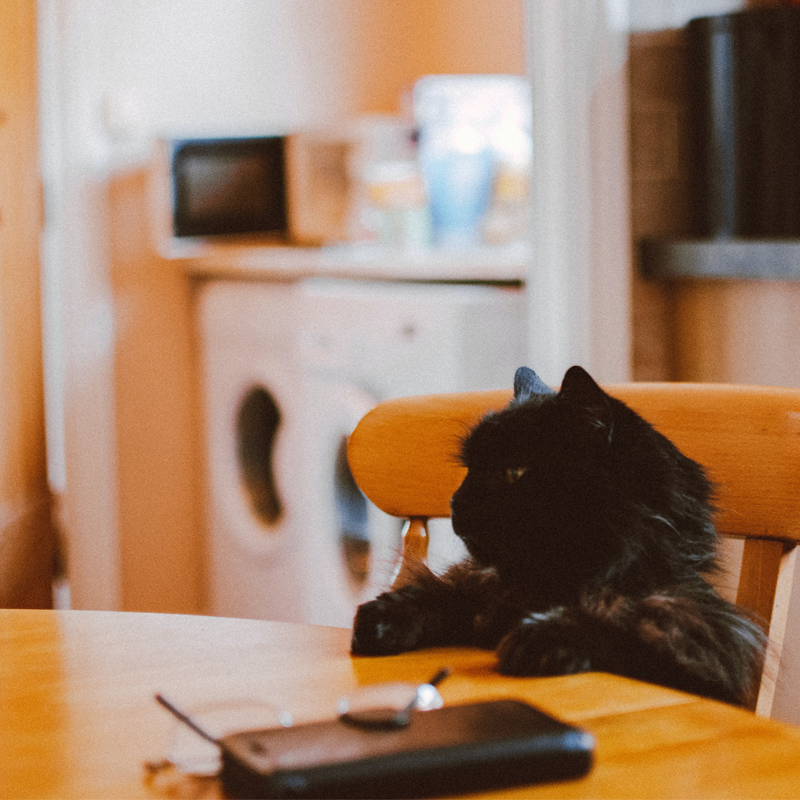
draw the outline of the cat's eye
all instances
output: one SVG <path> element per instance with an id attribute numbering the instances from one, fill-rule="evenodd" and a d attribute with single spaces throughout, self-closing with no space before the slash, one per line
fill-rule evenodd
<path id="1" fill-rule="evenodd" d="M 507 483 L 513 484 L 520 480 L 527 471 L 527 467 L 514 467 L 512 468 L 506 468 L 504 472 L 504 476 Z"/>

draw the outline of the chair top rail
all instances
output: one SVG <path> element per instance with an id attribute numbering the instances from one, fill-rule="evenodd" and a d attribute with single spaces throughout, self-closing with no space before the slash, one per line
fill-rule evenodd
<path id="1" fill-rule="evenodd" d="M 630 383 L 603 386 L 606 391 L 629 405 L 675 443 L 682 452 L 704 465 L 716 487 L 717 527 L 723 534 L 800 542 L 800 390 L 727 384 L 658 383 Z M 512 395 L 505 390 L 405 397 L 381 403 L 364 417 L 349 439 L 348 454 L 353 475 L 366 496 L 385 512 L 400 517 L 448 517 L 450 499 L 466 473 L 458 458 L 462 440 L 485 414 L 505 407 Z"/>

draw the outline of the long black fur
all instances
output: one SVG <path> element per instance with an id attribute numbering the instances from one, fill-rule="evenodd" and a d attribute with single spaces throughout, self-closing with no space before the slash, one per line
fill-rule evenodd
<path id="1" fill-rule="evenodd" d="M 569 369 L 558 394 L 547 388 L 533 372 L 522 367 L 515 380 L 515 399 L 507 408 L 484 418 L 464 440 L 461 456 L 468 472 L 451 503 L 454 529 L 471 556 L 439 577 L 420 565 L 411 584 L 360 606 L 354 622 L 352 653 L 384 656 L 427 646 L 472 645 L 498 649 L 498 671 L 512 675 L 555 675 L 591 670 L 609 671 L 734 703 L 749 702 L 765 648 L 761 629 L 716 593 L 706 578 L 717 570 L 711 486 L 702 467 L 679 452 L 675 446 L 626 405 L 604 392 L 582 368 Z"/>

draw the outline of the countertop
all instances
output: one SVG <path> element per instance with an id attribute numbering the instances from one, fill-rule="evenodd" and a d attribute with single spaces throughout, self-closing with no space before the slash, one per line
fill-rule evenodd
<path id="1" fill-rule="evenodd" d="M 349 244 L 322 246 L 290 246 L 260 241 L 209 242 L 190 239 L 170 239 L 161 250 L 161 255 L 172 262 L 180 262 L 191 278 L 207 279 L 293 280 L 311 277 L 326 277 L 368 280 L 440 281 L 519 283 L 525 282 L 530 258 L 530 248 L 526 243 L 458 249 L 433 248 L 405 250 L 366 244 Z"/>

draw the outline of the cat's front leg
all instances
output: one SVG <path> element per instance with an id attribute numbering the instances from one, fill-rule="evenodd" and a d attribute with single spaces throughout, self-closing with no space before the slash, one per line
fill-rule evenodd
<path id="1" fill-rule="evenodd" d="M 351 653 L 359 655 L 390 655 L 424 647 L 478 644 L 475 631 L 475 620 L 485 608 L 487 594 L 491 595 L 497 578 L 466 563 L 452 567 L 443 577 L 436 576 L 424 567 L 417 568 L 414 582 L 395 591 L 385 593 L 359 607 L 354 620 Z"/>
<path id="2" fill-rule="evenodd" d="M 590 624 L 580 609 L 557 607 L 545 612 L 528 614 L 520 622 L 501 642 L 498 648 L 498 669 L 502 674 L 526 676 L 545 676 L 577 673 L 597 668 L 597 663 L 608 661 L 606 651 L 611 643 L 601 640 L 596 634 L 596 626 Z"/>
<path id="3" fill-rule="evenodd" d="M 359 606 L 354 620 L 351 647 L 352 654 L 363 655 L 389 655 L 403 652 L 421 647 L 425 639 L 426 618 L 430 612 L 426 609 L 425 592 L 419 587 L 413 586 L 398 590 L 381 594 L 375 599 Z"/>

